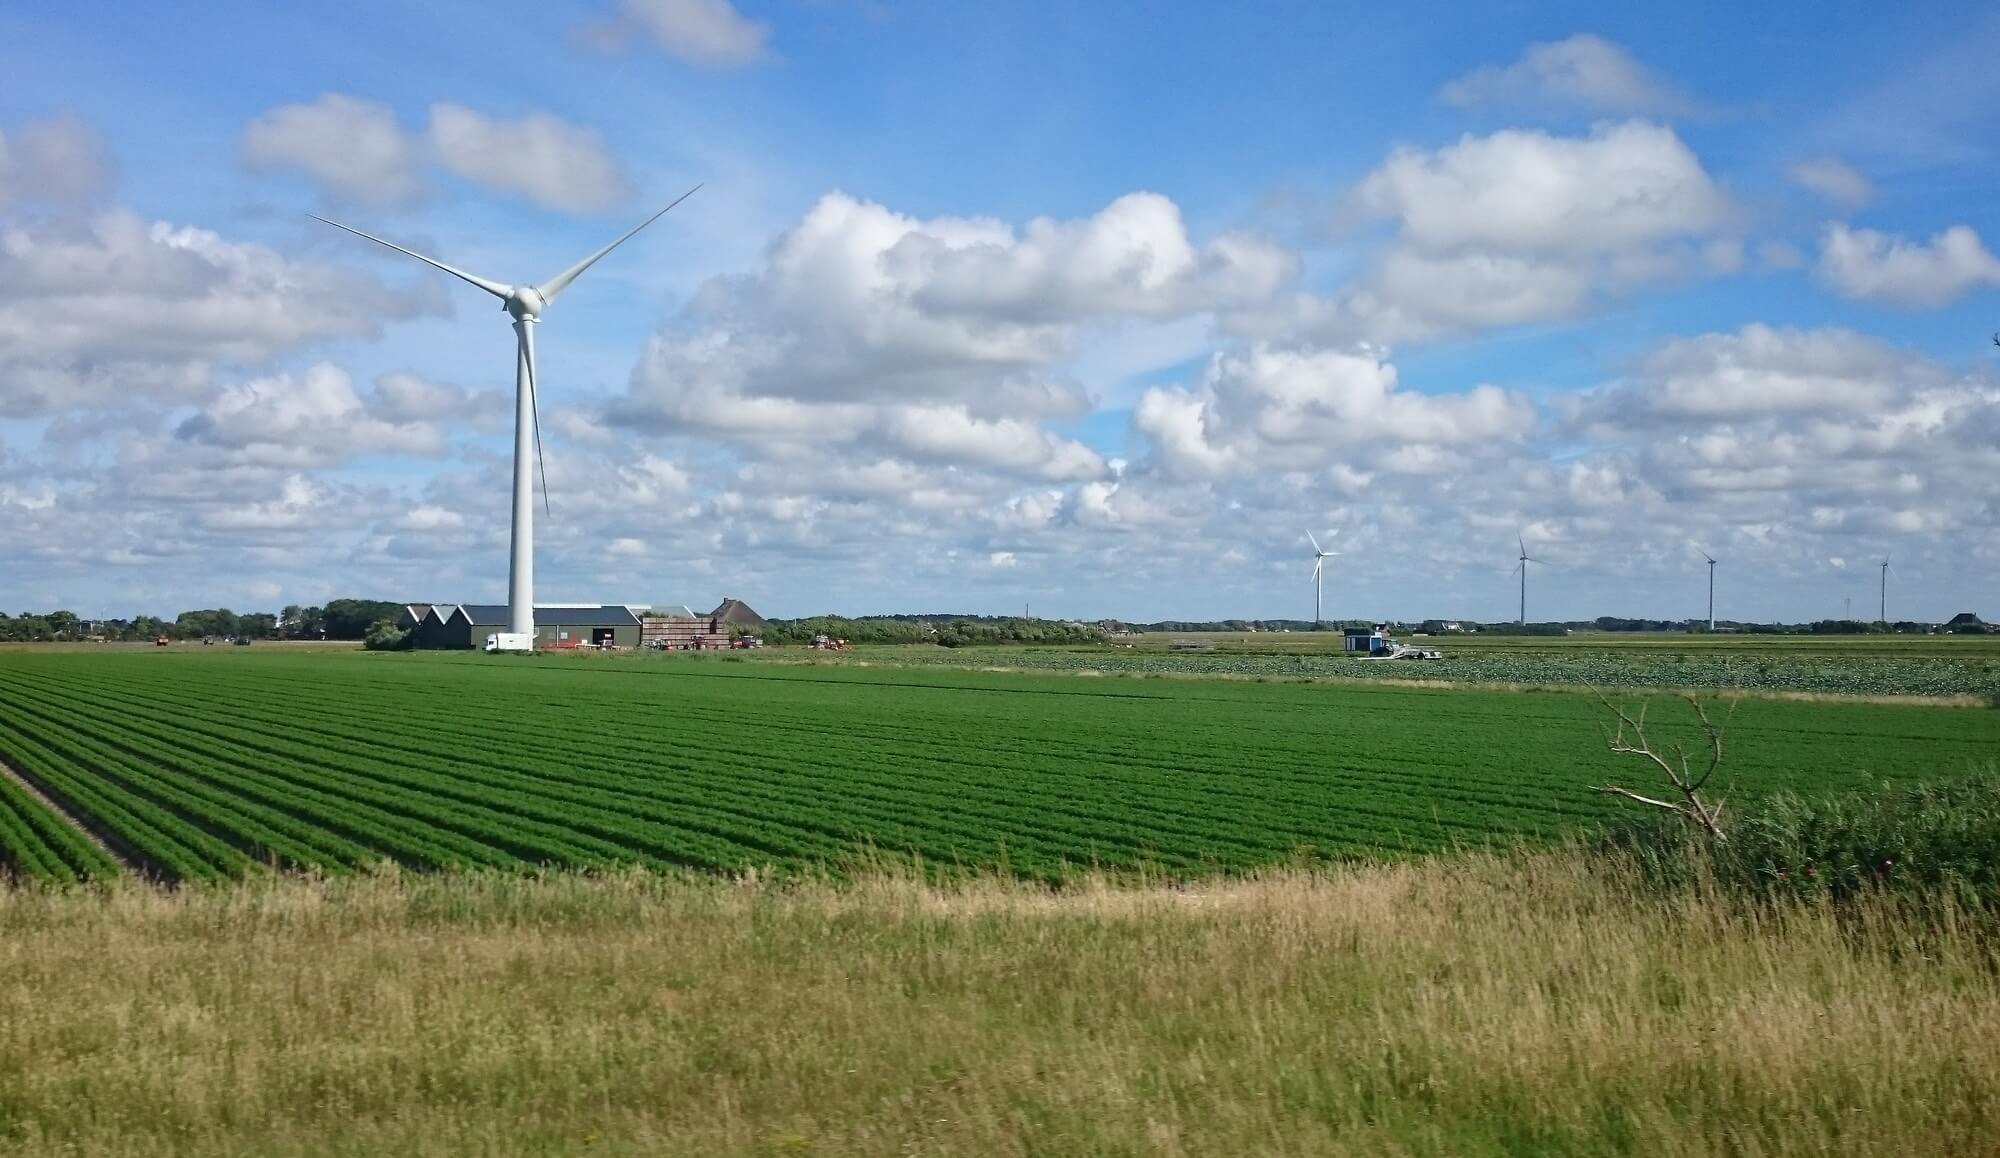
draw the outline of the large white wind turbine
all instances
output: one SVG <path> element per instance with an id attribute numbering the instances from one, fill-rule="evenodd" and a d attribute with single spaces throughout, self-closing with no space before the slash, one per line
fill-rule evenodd
<path id="1" fill-rule="evenodd" d="M 541 470 L 546 508 L 548 502 L 545 464 L 542 459 L 538 414 L 533 329 L 544 310 L 585 270 L 699 189 L 698 185 L 621 236 L 541 284 L 506 284 L 483 278 L 346 225 L 313 214 L 315 219 L 405 254 L 464 281 L 500 299 L 503 310 L 511 316 L 517 337 L 517 368 L 509 587 L 509 632 L 534 637 L 532 483 L 528 459 L 531 449 Z"/>
<path id="2" fill-rule="evenodd" d="M 1314 550 L 1313 578 L 1315 587 L 1315 616 L 1314 625 L 1316 630 L 1323 621 L 1322 608 L 1324 560 L 1329 557 L 1338 556 L 1339 552 L 1326 550 L 1321 547 L 1312 533 L 1307 531 L 1308 538 Z M 1329 542 L 1339 533 L 1337 529 L 1329 533 Z"/>

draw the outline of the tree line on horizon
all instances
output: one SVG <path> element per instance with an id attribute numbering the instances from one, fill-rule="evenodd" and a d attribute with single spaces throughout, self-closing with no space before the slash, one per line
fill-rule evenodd
<path id="1" fill-rule="evenodd" d="M 125 618 L 87 618 L 67 610 L 0 614 L 0 642 L 52 642 L 97 638 L 114 641 L 149 642 L 161 636 L 181 640 L 209 637 L 247 637 L 255 639 L 330 640 L 363 640 L 374 623 L 399 615 L 403 604 L 379 600 L 335 599 L 322 606 L 287 605 L 279 612 L 237 613 L 227 608 L 199 609 L 180 612 L 172 621 L 148 614 Z"/>
<path id="2" fill-rule="evenodd" d="M 1088 621 L 970 613 L 901 613 L 863 616 L 822 615 L 795 619 L 771 619 L 761 634 L 769 644 L 807 643 L 819 635 L 861 643 L 936 643 L 947 647 L 1002 643 L 1082 644 L 1102 638 L 1106 632 L 1169 633 L 1277 631 L 1308 632 L 1316 629 L 1311 621 L 1292 619 L 1167 620 L 1134 623 L 1112 619 Z M 93 638 L 142 643 L 164 635 L 175 640 L 244 636 L 255 639 L 362 641 L 385 621 L 392 624 L 405 605 L 390 601 L 342 598 L 318 606 L 288 605 L 278 612 L 237 613 L 225 607 L 184 611 L 171 620 L 153 616 L 93 619 L 65 610 L 0 615 L 0 642 L 65 641 Z M 1526 623 L 1433 619 L 1391 622 L 1397 631 L 1444 635 L 1457 630 L 1495 635 L 1560 635 L 1573 631 L 1706 633 L 1706 622 L 1604 616 L 1596 619 Z M 1851 620 L 1823 620 L 1792 624 L 1718 620 L 1716 630 L 1739 634 L 1822 634 L 1924 633 L 1938 625 L 1905 619 L 1891 624 Z M 1372 626 L 1368 620 L 1327 620 L 1317 628 L 1329 632 Z"/>

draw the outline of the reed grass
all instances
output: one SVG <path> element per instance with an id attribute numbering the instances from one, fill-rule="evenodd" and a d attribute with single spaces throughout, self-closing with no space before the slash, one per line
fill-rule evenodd
<path id="1" fill-rule="evenodd" d="M 2000 1140 L 2000 980 L 1990 923 L 1975 913 L 1857 899 L 1732 906 L 1693 889 L 1663 894 L 1614 862 L 1570 852 L 1470 855 L 1398 865 L 1286 870 L 1194 887 L 1086 880 L 1060 890 L 993 878 L 941 884 L 891 874 L 841 882 L 377 873 L 337 880 L 276 879 L 168 892 L 138 886 L 0 891 L 0 1155 L 644 1154 L 993 1155 L 1975 1154 Z"/>

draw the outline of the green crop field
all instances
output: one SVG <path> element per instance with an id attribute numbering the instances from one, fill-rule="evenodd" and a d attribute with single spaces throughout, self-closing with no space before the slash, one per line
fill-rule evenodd
<path id="1" fill-rule="evenodd" d="M 389 858 L 412 867 L 627 864 L 705 870 L 847 866 L 870 857 L 1059 877 L 1082 866 L 1186 875 L 1312 857 L 1397 855 L 1508 836 L 1548 837 L 1616 815 L 1620 803 L 1588 791 L 1605 778 L 1647 783 L 1646 768 L 1603 751 L 1597 704 L 1582 694 L 1275 682 L 1107 679 L 901 668 L 793 665 L 659 656 L 500 657 L 290 649 L 18 649 L 0 650 L 0 759 L 143 871 L 164 879 L 207 879 L 310 866 L 336 871 Z M 1989 768 L 2000 747 L 2000 713 L 1985 708 L 1758 700 L 1741 703 L 1724 780 L 1737 800 L 1781 788 L 1849 788 L 1872 778 L 1946 778 Z M 0 779 L 0 855 L 16 874 L 59 879 L 104 875 L 112 865 L 12 780 Z"/>

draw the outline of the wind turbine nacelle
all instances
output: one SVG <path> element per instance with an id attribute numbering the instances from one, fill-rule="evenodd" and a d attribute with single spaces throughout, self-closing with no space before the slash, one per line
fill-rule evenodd
<path id="1" fill-rule="evenodd" d="M 534 286 L 516 286 L 510 288 L 506 297 L 503 301 L 503 309 L 516 319 L 536 320 L 547 304 L 539 292 Z"/>

